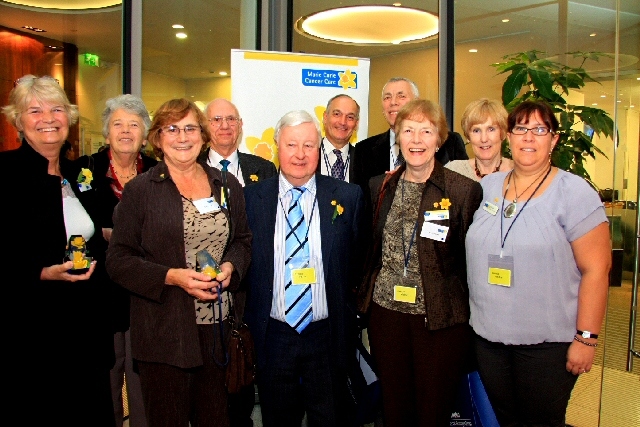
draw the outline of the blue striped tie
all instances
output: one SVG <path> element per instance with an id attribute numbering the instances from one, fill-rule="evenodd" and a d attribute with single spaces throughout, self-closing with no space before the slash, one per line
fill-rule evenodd
<path id="1" fill-rule="evenodd" d="M 294 187 L 291 191 L 292 195 L 291 204 L 288 211 L 287 220 L 289 231 L 286 236 L 285 243 L 286 258 L 285 263 L 285 316 L 286 322 L 294 328 L 300 334 L 304 329 L 312 320 L 312 294 L 310 285 L 292 285 L 290 262 L 293 257 L 300 257 L 309 258 L 309 250 L 307 242 L 308 230 L 301 207 L 301 202 L 300 198 L 306 189 Z"/>

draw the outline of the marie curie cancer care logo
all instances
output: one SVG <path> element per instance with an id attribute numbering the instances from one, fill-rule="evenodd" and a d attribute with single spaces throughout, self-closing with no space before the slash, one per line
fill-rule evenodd
<path id="1" fill-rule="evenodd" d="M 328 87 L 340 87 L 344 89 L 357 89 L 357 74 L 348 69 L 343 71 L 337 70 L 311 69 L 302 69 L 302 84 L 305 86 Z"/>

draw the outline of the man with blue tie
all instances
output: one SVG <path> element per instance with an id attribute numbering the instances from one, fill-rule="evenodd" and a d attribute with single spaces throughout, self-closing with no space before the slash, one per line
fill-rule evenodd
<path id="1" fill-rule="evenodd" d="M 254 338 L 257 355 L 257 381 L 264 427 L 300 427 L 305 411 L 309 425 L 330 427 L 350 424 L 353 414 L 348 405 L 347 370 L 347 357 L 355 352 L 352 332 L 354 325 L 351 284 L 357 282 L 353 276 L 360 273 L 354 262 L 364 198 L 359 187 L 315 173 L 319 159 L 320 129 L 318 121 L 305 111 L 292 111 L 283 116 L 276 126 L 275 131 L 281 174 L 245 189 L 247 217 L 253 234 L 251 266 L 247 276 L 249 291 L 245 318 Z"/>
<path id="2" fill-rule="evenodd" d="M 347 94 L 338 94 L 329 100 L 323 116 L 323 124 L 325 135 L 320 144 L 320 157 L 316 172 L 348 182 L 354 183 L 354 168 L 352 167 L 354 158 L 354 147 L 350 142 L 352 136 L 358 127 L 360 107 L 356 101 Z"/>

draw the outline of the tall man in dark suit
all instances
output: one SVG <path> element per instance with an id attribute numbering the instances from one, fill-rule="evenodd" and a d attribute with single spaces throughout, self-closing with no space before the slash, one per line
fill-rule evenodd
<path id="1" fill-rule="evenodd" d="M 382 92 L 382 105 L 383 113 L 390 127 L 388 131 L 370 137 L 357 143 L 354 152 L 354 163 L 355 183 L 359 185 L 367 192 L 369 179 L 374 176 L 380 175 L 400 165 L 404 160 L 401 156 L 393 128 L 398 111 L 408 102 L 419 97 L 419 92 L 415 83 L 407 78 L 401 77 L 393 77 L 384 86 Z M 451 160 L 468 159 L 463 140 L 461 136 L 455 132 L 450 132 L 448 137 L 435 155 L 436 160 L 443 164 Z"/>
<path id="2" fill-rule="evenodd" d="M 212 137 L 207 159 L 208 164 L 219 169 L 223 169 L 223 160 L 228 161 L 227 170 L 234 175 L 243 186 L 249 185 L 277 174 L 275 164 L 256 155 L 238 152 L 238 147 L 243 123 L 236 106 L 224 98 L 217 98 L 210 102 L 205 109 L 205 114 L 209 121 L 209 129 Z"/>
<path id="3" fill-rule="evenodd" d="M 242 120 L 235 105 L 225 99 L 219 98 L 210 102 L 205 109 L 205 114 L 209 121 L 209 129 L 212 137 L 206 158 L 209 165 L 233 174 L 243 186 L 251 185 L 278 174 L 273 163 L 258 156 L 239 152 L 238 148 L 242 127 Z M 237 394 L 228 396 L 231 427 L 253 427 L 251 416 L 255 403 L 255 389 L 253 385 L 244 388 Z M 246 281 L 243 281 L 241 289 L 233 294 L 234 309 L 237 318 L 242 319 L 244 311 L 246 298 Z"/>
<path id="4" fill-rule="evenodd" d="M 282 117 L 274 129 L 280 165 L 280 175 L 245 188 L 247 217 L 253 234 L 251 266 L 247 276 L 249 292 L 245 317 L 254 338 L 257 355 L 257 379 L 263 423 L 267 427 L 300 427 L 305 411 L 310 426 L 348 426 L 353 413 L 346 408 L 348 400 L 346 374 L 347 356 L 355 353 L 351 333 L 353 325 L 351 285 L 355 271 L 353 260 L 357 242 L 363 202 L 362 192 L 358 186 L 316 173 L 319 156 L 320 130 L 318 121 L 305 111 L 293 111 Z"/>
<path id="5" fill-rule="evenodd" d="M 358 127 L 360 107 L 356 101 L 348 95 L 340 94 L 333 97 L 328 101 L 326 109 L 323 115 L 323 123 L 325 135 L 320 144 L 320 157 L 316 171 L 322 174 L 353 183 L 354 179 L 353 165 L 354 153 L 354 146 L 350 144 L 351 137 Z"/>

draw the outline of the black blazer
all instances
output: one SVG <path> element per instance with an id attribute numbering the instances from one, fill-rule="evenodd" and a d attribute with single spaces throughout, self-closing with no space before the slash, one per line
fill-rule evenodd
<path id="1" fill-rule="evenodd" d="M 363 203 L 363 194 L 357 186 L 316 173 L 317 197 L 322 245 L 322 255 L 330 326 L 331 330 L 332 366 L 341 369 L 345 368 L 352 344 L 347 340 L 353 337 L 351 333 L 355 318 L 349 314 L 354 313 L 353 298 L 353 275 L 356 268 L 352 262 L 355 252 L 362 249 L 357 246 Z M 279 177 L 276 176 L 252 186 L 245 188 L 247 219 L 253 234 L 251 249 L 252 260 L 247 276 L 249 289 L 245 319 L 250 329 L 255 342 L 259 369 L 265 366 L 266 333 L 270 318 L 273 294 L 274 262 L 274 234 L 278 201 Z M 335 207 L 330 203 L 336 199 L 345 209 L 333 222 L 332 218 Z"/>
<path id="2" fill-rule="evenodd" d="M 349 144 L 348 154 L 349 158 L 349 163 L 348 167 L 349 175 L 349 183 L 353 183 L 355 184 L 354 180 L 356 179 L 355 176 L 354 162 L 355 156 L 355 147 L 351 144 Z M 319 174 L 321 173 L 321 163 L 325 161 L 322 150 L 320 147 L 320 154 L 317 168 L 316 169 L 316 173 Z M 321 143 L 322 145 L 322 140 Z"/>
<path id="3" fill-rule="evenodd" d="M 245 186 L 251 185 L 268 178 L 277 175 L 277 171 L 274 164 L 270 161 L 264 159 L 256 155 L 238 152 L 240 168 L 241 170 Z"/>

